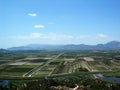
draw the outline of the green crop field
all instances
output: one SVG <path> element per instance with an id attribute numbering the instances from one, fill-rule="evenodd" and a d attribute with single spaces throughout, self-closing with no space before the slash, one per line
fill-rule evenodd
<path id="1" fill-rule="evenodd" d="M 102 73 L 107 76 L 113 76 L 120 77 L 120 73 L 116 73 L 120 71 L 120 52 L 118 51 L 113 50 L 109 51 L 102 51 L 104 50 L 98 51 L 91 50 L 87 50 L 85 51 L 33 51 L 35 52 L 31 51 L 20 52 L 18 51 L 12 52 L 0 53 L 0 75 L 1 79 L 3 77 L 38 77 L 60 75 L 77 73 L 81 73 L 80 74 L 85 72 L 90 73 Z"/>

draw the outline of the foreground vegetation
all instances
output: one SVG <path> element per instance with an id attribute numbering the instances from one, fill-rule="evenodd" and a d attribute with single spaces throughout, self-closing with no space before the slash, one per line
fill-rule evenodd
<path id="1" fill-rule="evenodd" d="M 37 80 L 38 79 L 34 80 L 9 80 L 9 81 L 8 85 L 4 86 L 5 87 L 0 87 L 0 90 L 67 90 L 71 88 L 72 89 L 76 87 L 76 86 L 80 86 L 78 87 L 82 89 L 79 90 L 120 90 L 120 84 L 112 83 L 111 83 L 97 79 L 92 79 L 86 78 L 84 79 L 78 76 L 71 76 L 73 77 L 69 77 L 63 78 L 65 77 L 59 78 L 49 78 Z"/>

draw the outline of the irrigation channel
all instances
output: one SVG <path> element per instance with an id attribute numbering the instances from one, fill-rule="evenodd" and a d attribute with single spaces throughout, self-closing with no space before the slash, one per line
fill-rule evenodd
<path id="1" fill-rule="evenodd" d="M 105 76 L 103 76 L 102 74 L 90 74 L 88 78 L 96 78 L 95 76 L 97 76 L 97 78 L 103 80 L 103 81 L 107 81 L 107 82 L 114 82 L 120 84 L 120 78 L 117 78 L 117 77 L 105 77 Z M 84 75 L 56 76 L 55 77 L 53 76 L 53 77 L 47 77 L 47 78 L 45 77 L 45 78 L 36 78 L 37 79 L 33 78 L 33 79 L 28 79 L 28 80 L 50 80 L 51 79 L 63 78 L 63 79 L 67 79 L 67 78 L 74 78 L 75 76 L 77 76 L 77 77 L 85 78 L 85 76 Z M 9 81 L 9 79 L 8 80 L 3 80 L 3 82 L 1 82 L 0 86 L 4 86 L 4 85 L 7 85 Z M 5 84 L 4 81 L 6 82 Z M 11 79 L 10 79 L 11 80 Z M 27 79 L 26 80 L 27 80 Z"/>
<path id="2" fill-rule="evenodd" d="M 101 74 L 89 74 L 88 77 L 89 78 L 97 78 L 95 77 L 96 75 L 98 80 L 99 79 L 104 81 L 113 82 L 120 84 L 120 78 L 118 77 L 108 77 L 104 76 Z M 77 76 L 83 78 L 87 78 L 83 75 L 72 75 L 68 76 L 63 76 L 49 77 L 44 79 L 51 79 L 64 78 L 64 79 L 67 78 L 73 78 L 71 77 Z M 39 79 L 36 80 L 43 80 L 43 78 Z"/>
<path id="3" fill-rule="evenodd" d="M 116 77 L 108 77 L 104 76 L 101 74 L 92 74 L 93 77 L 96 78 L 106 81 L 111 82 L 115 82 L 120 84 L 120 78 Z"/>

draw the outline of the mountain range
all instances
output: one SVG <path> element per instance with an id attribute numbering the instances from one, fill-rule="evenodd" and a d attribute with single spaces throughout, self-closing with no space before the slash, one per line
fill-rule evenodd
<path id="1" fill-rule="evenodd" d="M 120 50 L 120 41 L 112 41 L 104 44 L 90 45 L 80 44 L 76 45 L 74 44 L 60 45 L 47 45 L 35 44 L 31 44 L 26 46 L 14 47 L 9 48 L 6 50 L 95 50 L 93 49 L 98 50 L 115 50 L 113 49 L 117 50 L 115 49 L 119 50 L 118 49 Z"/>

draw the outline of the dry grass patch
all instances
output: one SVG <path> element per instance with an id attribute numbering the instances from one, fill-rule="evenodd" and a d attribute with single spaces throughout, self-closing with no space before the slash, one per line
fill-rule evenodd
<path id="1" fill-rule="evenodd" d="M 90 57 L 84 57 L 83 59 L 86 61 L 94 61 L 94 59 Z"/>

